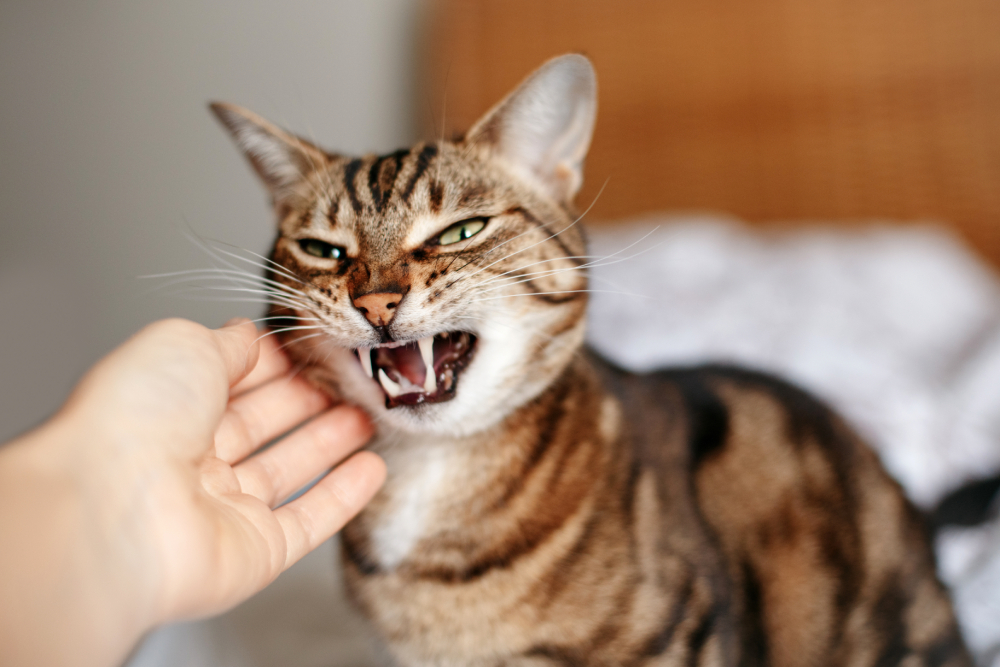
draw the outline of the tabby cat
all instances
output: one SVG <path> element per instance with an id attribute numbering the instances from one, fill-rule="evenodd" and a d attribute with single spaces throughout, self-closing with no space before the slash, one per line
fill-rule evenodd
<path id="1" fill-rule="evenodd" d="M 871 452 L 843 422 L 805 392 L 772 377 L 739 368 L 706 365 L 635 376 L 612 367 L 582 348 L 587 290 L 585 242 L 573 205 L 596 114 L 596 81 L 588 59 L 572 54 L 547 62 L 461 138 L 358 159 L 329 153 L 236 106 L 212 105 L 269 189 L 280 226 L 267 283 L 275 292 L 272 316 L 288 319 L 284 338 L 293 356 L 319 385 L 369 411 L 379 428 L 372 447 L 386 458 L 390 475 L 382 492 L 342 533 L 348 590 L 402 665 L 905 665 L 933 667 L 970 664 L 918 516 Z"/>

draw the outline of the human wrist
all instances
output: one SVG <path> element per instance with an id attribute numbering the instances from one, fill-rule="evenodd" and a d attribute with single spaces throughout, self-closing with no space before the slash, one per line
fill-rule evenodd
<path id="1" fill-rule="evenodd" d="M 79 440 L 87 428 L 61 413 L 40 428 L 0 448 L 0 501 L 10 510 L 0 514 L 0 530 L 5 542 L 0 558 L 5 576 L 0 578 L 0 596 L 5 602 L 0 613 L 0 662 L 5 665 L 36 664 L 69 665 L 112 664 L 123 659 L 132 644 L 150 625 L 150 614 L 143 609 L 143 586 L 137 586 L 134 568 L 124 566 L 112 546 L 117 537 L 108 531 L 110 510 L 94 502 L 93 481 L 78 449 L 87 445 Z"/>

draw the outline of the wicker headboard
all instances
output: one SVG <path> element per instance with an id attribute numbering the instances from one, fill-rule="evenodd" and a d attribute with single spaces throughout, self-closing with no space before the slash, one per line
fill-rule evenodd
<path id="1" fill-rule="evenodd" d="M 587 184 L 577 203 L 585 208 L 606 179 L 611 179 L 588 219 L 605 220 L 647 211 L 705 209 L 730 212 L 751 221 L 939 220 L 955 227 L 981 254 L 1000 266 L 1000 2 L 993 0 L 538 0 L 437 0 L 433 6 L 426 45 L 427 93 L 436 122 L 444 116 L 448 132 L 461 131 L 543 60 L 566 51 L 588 54 L 598 70 L 600 93 L 598 125 L 587 167 Z"/>

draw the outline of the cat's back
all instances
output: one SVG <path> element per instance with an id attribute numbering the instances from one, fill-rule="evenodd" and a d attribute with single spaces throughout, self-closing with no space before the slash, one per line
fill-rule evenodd
<path id="1" fill-rule="evenodd" d="M 669 514 L 691 512 L 714 560 L 714 587 L 718 601 L 732 612 L 722 617 L 731 627 L 714 629 L 739 653 L 741 664 L 969 665 L 946 593 L 936 578 L 932 554 L 920 516 L 885 472 L 874 454 L 839 417 L 808 393 L 771 375 L 737 367 L 714 365 L 669 369 L 641 375 L 626 373 L 597 359 L 593 360 L 605 384 L 622 404 L 631 447 L 644 466 L 656 469 L 664 500 L 675 508 Z M 716 623 L 708 610 L 705 623 Z"/>

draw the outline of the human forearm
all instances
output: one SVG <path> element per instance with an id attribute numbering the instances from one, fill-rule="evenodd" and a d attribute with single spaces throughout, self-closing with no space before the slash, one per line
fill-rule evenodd
<path id="1" fill-rule="evenodd" d="M 146 596 L 137 578 L 140 568 L 122 561 L 121 552 L 111 550 L 117 538 L 109 533 L 97 508 L 88 507 L 86 489 L 68 464 L 72 461 L 65 444 L 77 426 L 62 416 L 0 449 L 0 521 L 0 534 L 3 542 L 0 557 L 0 664 L 10 667 L 46 665 L 103 666 L 118 664 L 149 625 L 150 611 L 142 599 Z"/>

